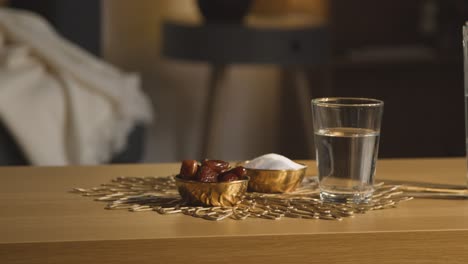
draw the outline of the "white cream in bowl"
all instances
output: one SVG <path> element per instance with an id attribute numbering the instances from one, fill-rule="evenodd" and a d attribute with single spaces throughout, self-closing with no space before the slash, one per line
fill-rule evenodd
<path id="1" fill-rule="evenodd" d="M 305 166 L 297 163 L 284 156 L 273 153 L 269 153 L 271 154 L 266 154 L 253 159 L 248 162 L 244 165 L 245 168 L 252 169 L 275 170 L 297 170 L 302 169 L 307 166 Z"/>

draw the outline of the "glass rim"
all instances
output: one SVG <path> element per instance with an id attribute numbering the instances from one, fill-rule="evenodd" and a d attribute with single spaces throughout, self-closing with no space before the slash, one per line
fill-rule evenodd
<path id="1" fill-rule="evenodd" d="M 349 97 L 326 97 L 322 98 L 317 98 L 310 100 L 313 105 L 328 107 L 380 107 L 384 105 L 384 102 L 381 100 L 371 98 Z M 339 101 L 347 101 L 346 103 Z"/>

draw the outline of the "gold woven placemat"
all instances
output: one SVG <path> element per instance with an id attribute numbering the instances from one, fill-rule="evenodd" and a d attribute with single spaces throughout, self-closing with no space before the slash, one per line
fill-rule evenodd
<path id="1" fill-rule="evenodd" d="M 301 187 L 292 193 L 280 194 L 247 193 L 241 203 L 233 207 L 211 207 L 191 206 L 184 203 L 179 196 L 175 184 L 174 175 L 166 177 L 119 177 L 98 187 L 90 188 L 74 188 L 71 192 L 94 198 L 96 201 L 107 202 L 106 209 L 112 210 L 123 209 L 133 212 L 154 211 L 160 214 L 180 214 L 215 221 L 227 219 L 244 220 L 252 217 L 273 220 L 277 220 L 287 217 L 292 218 L 338 220 L 358 214 L 364 214 L 370 211 L 394 208 L 401 202 L 410 200 L 413 198 L 403 195 L 398 186 L 379 184 L 375 186 L 375 191 L 370 202 L 365 204 L 355 204 L 351 202 L 341 203 L 328 203 L 320 200 L 317 182 L 312 178 L 306 178 Z"/>

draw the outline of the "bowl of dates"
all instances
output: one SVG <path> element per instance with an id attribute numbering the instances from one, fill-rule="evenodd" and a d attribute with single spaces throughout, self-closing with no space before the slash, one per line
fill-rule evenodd
<path id="1" fill-rule="evenodd" d="M 247 177 L 245 168 L 240 166 L 231 168 L 229 162 L 218 160 L 204 160 L 200 162 L 193 160 L 184 160 L 181 165 L 180 172 L 175 178 L 177 187 L 180 195 L 186 204 L 194 205 L 213 206 L 230 207 L 240 203 L 247 189 L 249 177 Z"/>

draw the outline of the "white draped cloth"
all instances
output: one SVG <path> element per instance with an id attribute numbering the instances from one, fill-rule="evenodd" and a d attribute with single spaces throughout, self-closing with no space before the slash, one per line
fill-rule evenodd
<path id="1" fill-rule="evenodd" d="M 31 163 L 37 165 L 97 164 L 109 161 L 111 157 L 125 148 L 127 136 L 135 124 L 151 122 L 152 112 L 148 98 L 141 92 L 138 75 L 125 73 L 88 53 L 58 35 L 50 25 L 42 18 L 29 12 L 4 8 L 0 8 L 0 119 L 11 133 Z"/>

